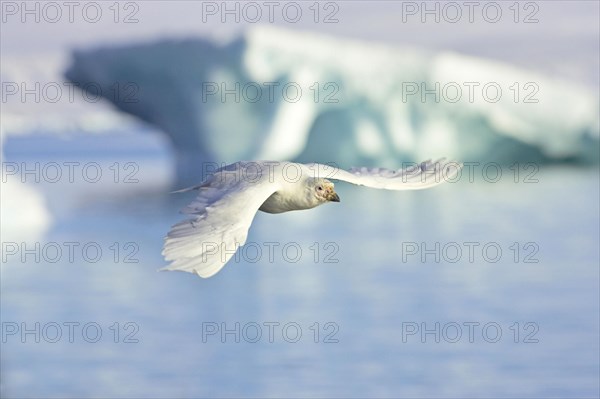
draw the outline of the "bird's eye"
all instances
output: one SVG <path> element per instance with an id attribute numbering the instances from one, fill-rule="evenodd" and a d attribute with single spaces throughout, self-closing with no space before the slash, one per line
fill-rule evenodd
<path id="1" fill-rule="evenodd" d="M 317 189 L 318 191 L 322 191 L 322 187 L 320 186 L 318 186 Z"/>

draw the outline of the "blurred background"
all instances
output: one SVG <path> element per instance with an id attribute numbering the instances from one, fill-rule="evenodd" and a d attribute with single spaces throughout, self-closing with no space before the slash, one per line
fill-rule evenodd
<path id="1" fill-rule="evenodd" d="M 600 4 L 586 1 L 444 2 L 365 1 L 301 2 L 242 2 L 140 1 L 55 3 L 2 1 L 1 6 L 1 233 L 2 237 L 1 296 L 2 345 L 0 391 L 3 397 L 594 397 L 600 394 L 599 158 Z M 218 275 L 206 281 L 188 273 L 156 273 L 165 263 L 161 255 L 163 238 L 193 194 L 168 194 L 171 190 L 201 181 L 211 169 L 239 160 L 265 159 L 331 163 L 344 168 L 363 166 L 402 167 L 407 163 L 445 156 L 463 161 L 466 166 L 458 180 L 424 192 L 388 192 L 337 184 L 343 202 L 304 212 L 256 216 L 246 246 Z"/>

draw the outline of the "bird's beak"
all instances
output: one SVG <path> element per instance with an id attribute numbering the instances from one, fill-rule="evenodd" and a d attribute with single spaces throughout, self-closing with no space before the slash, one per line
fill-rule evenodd
<path id="1" fill-rule="evenodd" d="M 340 202 L 340 198 L 337 193 L 336 193 L 332 191 L 327 195 L 326 199 L 331 202 Z"/>

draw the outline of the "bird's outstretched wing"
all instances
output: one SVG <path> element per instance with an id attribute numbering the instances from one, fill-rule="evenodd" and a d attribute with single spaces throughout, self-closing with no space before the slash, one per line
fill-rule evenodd
<path id="1" fill-rule="evenodd" d="M 198 190 L 199 194 L 194 201 L 181 211 L 193 217 L 173 225 L 167 236 L 162 253 L 167 261 L 173 262 L 163 270 L 174 270 L 192 272 L 204 278 L 214 275 L 232 258 L 240 246 L 246 242 L 248 231 L 256 213 L 264 202 L 274 193 L 281 189 L 286 179 L 273 178 L 271 166 L 278 165 L 282 167 L 277 172 L 285 171 L 291 163 L 263 162 L 238 162 L 222 168 L 200 185 L 182 191 Z M 428 188 L 446 181 L 453 181 L 462 167 L 460 163 L 441 160 L 435 162 L 427 161 L 398 170 L 392 170 L 380 168 L 356 168 L 346 171 L 328 165 L 318 164 L 292 164 L 300 167 L 307 176 L 346 181 L 353 184 L 376 188 L 394 190 L 414 190 Z"/>
<path id="2" fill-rule="evenodd" d="M 175 270 L 195 273 L 204 279 L 217 273 L 246 241 L 249 229 L 255 215 L 265 200 L 278 189 L 278 185 L 263 179 L 253 179 L 241 174 L 232 173 L 235 168 L 244 168 L 244 163 L 229 164 L 228 175 L 218 173 L 212 176 L 203 184 L 192 189 L 200 191 L 194 201 L 182 210 L 182 213 L 193 215 L 195 217 L 179 222 L 173 226 L 166 237 L 162 253 L 166 260 L 173 262 L 162 270 Z"/>
<path id="3" fill-rule="evenodd" d="M 411 164 L 404 168 L 398 170 L 394 170 L 382 168 L 353 168 L 348 171 L 343 170 L 333 166 L 315 163 L 305 165 L 311 173 L 313 177 L 345 181 L 356 185 L 360 185 L 379 189 L 398 190 L 417 190 L 432 187 L 447 181 L 454 181 L 462 168 L 462 164 L 454 161 L 448 161 L 441 159 L 434 162 L 430 160 L 422 162 L 418 164 Z"/>

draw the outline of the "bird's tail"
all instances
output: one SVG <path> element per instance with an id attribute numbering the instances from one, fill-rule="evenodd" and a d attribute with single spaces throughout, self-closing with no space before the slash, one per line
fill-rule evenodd
<path id="1" fill-rule="evenodd" d="M 193 186 L 177 190 L 173 191 L 172 191 L 168 194 L 172 194 L 183 193 L 191 191 L 200 189 L 203 186 L 201 185 L 195 185 L 197 186 Z"/>
<path id="2" fill-rule="evenodd" d="M 181 189 L 169 192 L 171 193 L 169 194 L 183 193 L 196 190 L 204 189 L 209 187 L 212 178 L 210 178 L 201 183 L 201 184 Z"/>

